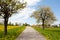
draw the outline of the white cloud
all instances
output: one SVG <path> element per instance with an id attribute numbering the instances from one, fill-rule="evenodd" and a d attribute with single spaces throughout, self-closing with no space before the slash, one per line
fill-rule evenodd
<path id="1" fill-rule="evenodd" d="M 18 14 L 14 16 L 12 16 L 9 20 L 9 22 L 13 22 L 12 23 L 16 22 L 20 23 L 18 22 L 22 22 L 30 17 L 33 12 L 34 11 L 36 10 L 31 8 L 27 7 L 29 8 L 25 8 L 21 11 L 23 12 L 18 12 Z"/>
<path id="2" fill-rule="evenodd" d="M 27 2 L 27 6 L 31 6 L 37 4 L 35 3 L 42 1 L 40 0 L 25 0 L 23 1 Z"/>
<path id="3" fill-rule="evenodd" d="M 9 20 L 9 22 L 16 23 L 14 22 L 21 23 L 25 23 L 25 19 L 27 22 L 27 20 L 33 12 L 34 11 L 36 10 L 30 6 L 32 6 L 36 7 L 33 5 L 37 5 L 35 4 L 41 1 L 42 0 L 24 0 L 24 2 L 27 2 L 27 7 L 22 10 L 22 12 L 18 12 L 18 14 L 17 15 L 13 15 Z"/>
<path id="4" fill-rule="evenodd" d="M 22 11 L 21 16 L 24 16 L 23 20 L 24 19 L 28 19 L 26 18 L 30 17 L 30 15 L 31 15 L 34 10 L 35 12 L 35 9 L 30 8 L 26 8 Z"/>

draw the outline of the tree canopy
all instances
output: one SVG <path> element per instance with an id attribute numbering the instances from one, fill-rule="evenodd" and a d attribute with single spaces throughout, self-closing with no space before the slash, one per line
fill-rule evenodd
<path id="1" fill-rule="evenodd" d="M 56 22 L 56 18 L 54 14 L 50 8 L 51 7 L 42 7 L 38 9 L 39 10 L 34 11 L 31 17 L 37 18 L 36 19 L 38 23 L 42 22 L 42 26 L 44 27 L 44 24 L 50 24 L 54 22 L 55 20 Z"/>
<path id="2" fill-rule="evenodd" d="M 3 18 L 5 15 L 5 13 L 8 18 L 14 13 L 17 12 L 18 9 L 20 9 L 20 10 L 24 8 L 26 6 L 25 3 L 22 3 L 18 1 L 14 0 L 0 0 L 0 14 Z"/>
<path id="3" fill-rule="evenodd" d="M 16 13 L 20 8 L 21 11 L 24 7 L 25 9 L 26 3 L 21 3 L 20 1 L 16 0 L 0 0 L 0 16 L 2 16 L 4 20 L 4 24 L 5 28 L 4 27 L 5 36 L 7 33 L 7 27 L 9 16 L 10 18 L 12 14 Z"/>

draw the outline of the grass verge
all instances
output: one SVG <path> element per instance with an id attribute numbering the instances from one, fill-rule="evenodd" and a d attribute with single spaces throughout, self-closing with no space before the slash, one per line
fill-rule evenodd
<path id="1" fill-rule="evenodd" d="M 0 30 L 0 40 L 15 40 L 19 36 L 19 34 L 21 34 L 22 32 L 25 29 L 25 26 L 22 26 L 22 27 L 17 27 L 16 26 L 14 28 L 12 28 L 13 26 L 11 28 L 10 27 L 8 28 L 8 32 L 6 37 L 4 37 L 3 31 Z M 16 28 L 15 28 L 16 27 Z"/>
<path id="2" fill-rule="evenodd" d="M 33 28 L 43 35 L 48 39 L 46 40 L 60 40 L 60 28 L 45 28 L 44 30 L 38 27 L 33 27 Z"/>

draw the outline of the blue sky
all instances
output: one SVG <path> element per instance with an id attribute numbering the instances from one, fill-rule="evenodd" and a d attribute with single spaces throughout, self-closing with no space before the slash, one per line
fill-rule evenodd
<path id="1" fill-rule="evenodd" d="M 54 13 L 57 19 L 57 21 L 53 24 L 59 24 L 60 22 L 60 0 L 29 0 L 24 0 L 24 3 L 26 1 L 27 3 L 26 9 L 25 7 L 22 11 L 18 11 L 18 13 L 13 15 L 11 15 L 13 16 L 9 18 L 9 22 L 13 23 L 17 23 L 15 22 L 20 23 L 25 23 L 32 24 L 36 24 L 36 20 L 35 19 L 30 17 L 34 11 L 39 7 L 37 6 L 47 6 L 51 7 L 51 9 Z"/>

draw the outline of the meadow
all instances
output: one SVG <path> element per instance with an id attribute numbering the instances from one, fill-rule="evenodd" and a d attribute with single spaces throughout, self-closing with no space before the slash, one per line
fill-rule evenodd
<path id="1" fill-rule="evenodd" d="M 46 28 L 43 30 L 42 28 L 38 27 L 32 27 L 40 33 L 48 39 L 46 40 L 60 40 L 60 28 Z"/>
<path id="2" fill-rule="evenodd" d="M 7 36 L 4 37 L 4 26 L 2 25 L 0 25 L 0 40 L 15 40 L 19 35 L 20 34 L 22 33 L 25 28 L 25 26 L 20 26 L 22 27 L 18 26 L 8 26 L 8 31 Z"/>

